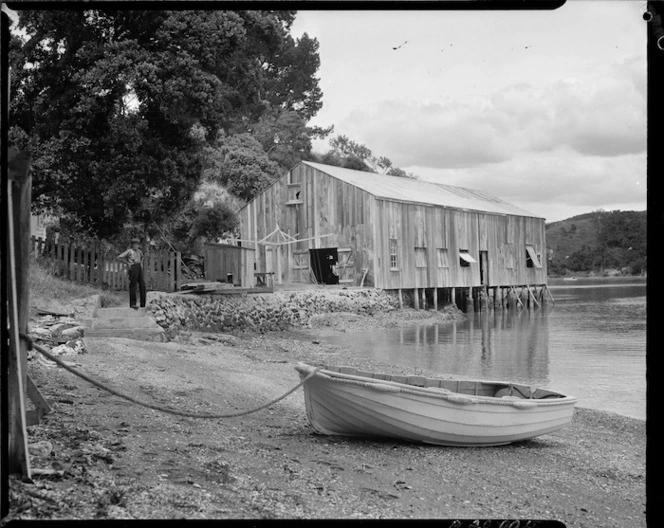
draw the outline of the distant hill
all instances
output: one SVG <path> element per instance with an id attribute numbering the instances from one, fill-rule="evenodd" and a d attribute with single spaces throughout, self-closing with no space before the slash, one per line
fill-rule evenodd
<path id="1" fill-rule="evenodd" d="M 546 224 L 546 235 L 548 255 L 548 268 L 550 277 L 569 274 L 636 275 L 646 272 L 646 236 L 647 230 L 646 211 L 595 211 L 560 221 Z"/>

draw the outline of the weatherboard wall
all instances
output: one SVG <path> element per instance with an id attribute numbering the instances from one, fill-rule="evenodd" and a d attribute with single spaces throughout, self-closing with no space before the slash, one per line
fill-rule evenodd
<path id="1" fill-rule="evenodd" d="M 277 247 L 258 243 L 256 260 L 258 271 L 275 271 L 277 282 L 310 282 L 309 263 L 309 249 L 336 248 L 340 250 L 339 264 L 345 265 L 344 278 L 358 284 L 365 275 L 365 285 L 373 286 L 373 274 L 371 269 L 365 270 L 372 265 L 373 232 L 369 221 L 372 196 L 357 188 L 301 163 L 250 202 L 239 213 L 241 238 L 244 245 L 254 246 L 249 241 L 261 240 L 275 230 L 277 226 L 285 233 L 302 241 Z"/>
<path id="2" fill-rule="evenodd" d="M 488 253 L 488 286 L 537 285 L 546 284 L 546 263 L 545 224 L 544 219 L 532 217 L 506 215 L 478 214 L 480 250 Z M 526 245 L 531 245 L 540 256 L 539 262 L 541 267 L 528 267 L 528 261 L 526 251 Z"/>

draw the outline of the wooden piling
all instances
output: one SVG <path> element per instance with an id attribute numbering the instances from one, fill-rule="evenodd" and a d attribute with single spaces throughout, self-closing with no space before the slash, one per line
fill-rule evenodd
<path id="1" fill-rule="evenodd" d="M 472 296 L 472 287 L 468 287 L 465 293 L 466 297 L 465 303 L 465 307 L 464 311 L 466 312 L 470 312 L 474 311 L 474 304 Z"/>
<path id="2" fill-rule="evenodd" d="M 520 297 L 522 307 L 527 308 L 529 299 L 528 293 L 525 288 L 521 285 L 519 292 L 519 299 Z"/>
<path id="3" fill-rule="evenodd" d="M 20 334 L 28 335 L 29 304 L 30 207 L 31 197 L 30 156 L 10 148 L 8 154 L 7 208 L 6 213 L 6 237 L 9 253 L 9 264 L 6 275 L 8 279 L 10 334 L 10 352 L 7 358 L 8 463 L 8 473 L 19 473 L 28 478 L 31 477 L 27 440 L 25 405 L 25 398 L 27 383 L 27 342 L 20 338 Z"/>
<path id="4" fill-rule="evenodd" d="M 540 303 L 537 300 L 534 294 L 531 292 L 530 287 L 528 284 L 526 287 L 534 305 L 538 307 L 540 307 Z"/>

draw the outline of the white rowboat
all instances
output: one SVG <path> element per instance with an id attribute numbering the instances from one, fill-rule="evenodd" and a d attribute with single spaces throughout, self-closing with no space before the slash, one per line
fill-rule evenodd
<path id="1" fill-rule="evenodd" d="M 349 367 L 320 367 L 304 386 L 305 401 L 308 419 L 318 434 L 394 438 L 411 441 L 448 446 L 489 446 L 502 445 L 531 438 L 554 431 L 572 422 L 576 398 L 546 389 L 534 389 L 526 385 L 506 382 L 441 379 L 418 376 L 402 376 L 365 372 Z M 302 380 L 318 368 L 299 362 L 296 368 Z"/>

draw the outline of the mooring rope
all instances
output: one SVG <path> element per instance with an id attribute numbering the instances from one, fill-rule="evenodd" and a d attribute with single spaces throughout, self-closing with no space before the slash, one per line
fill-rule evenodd
<path id="1" fill-rule="evenodd" d="M 319 368 L 315 369 L 304 378 L 295 386 L 279 397 L 258 407 L 249 410 L 231 413 L 218 414 L 210 413 L 201 413 L 182 411 L 158 405 L 140 401 L 128 395 L 109 387 L 102 383 L 75 369 L 62 360 L 50 353 L 42 347 L 34 343 L 33 339 L 29 336 L 21 333 L 20 337 L 26 341 L 28 346 L 28 350 L 34 349 L 66 370 L 97 387 L 119 397 L 141 406 L 162 412 L 179 416 L 194 418 L 209 419 L 217 419 L 237 417 L 254 413 L 271 406 L 288 396 L 302 386 L 315 375 Z"/>

